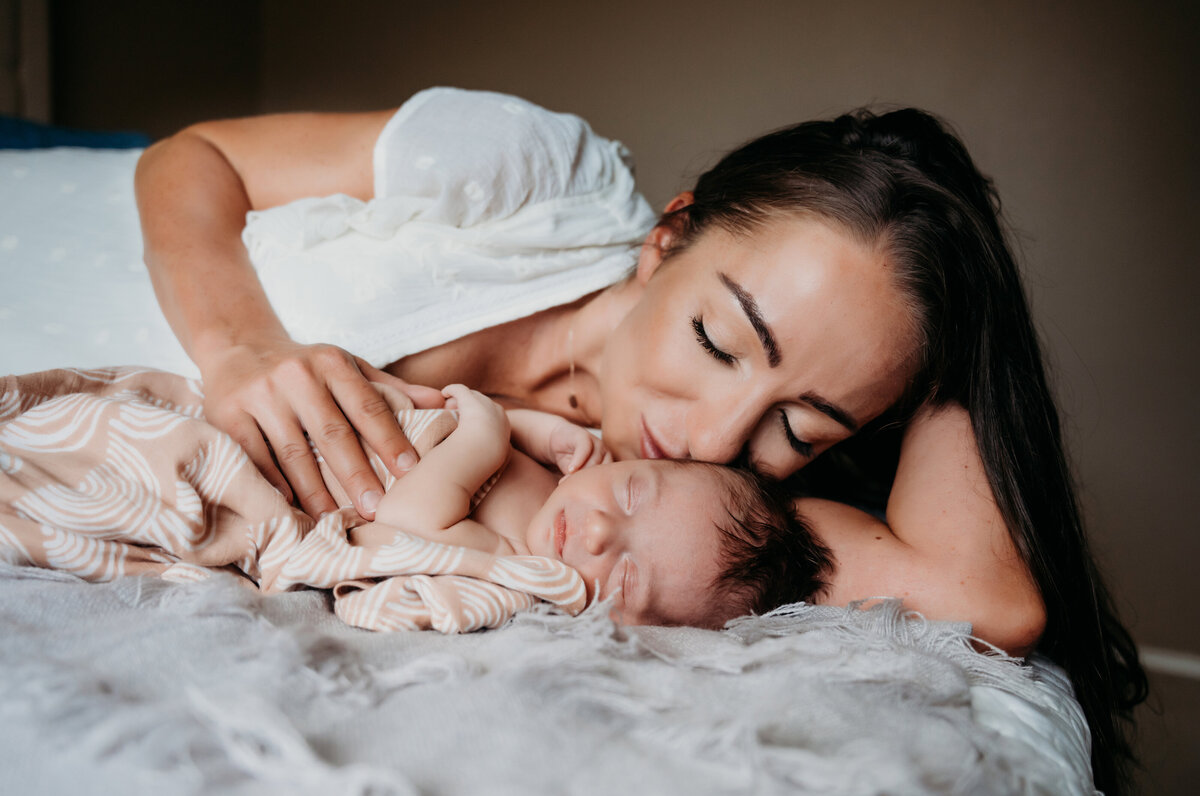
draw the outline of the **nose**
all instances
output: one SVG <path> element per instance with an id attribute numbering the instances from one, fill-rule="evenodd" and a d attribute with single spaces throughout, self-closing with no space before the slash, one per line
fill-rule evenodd
<path id="1" fill-rule="evenodd" d="M 735 459 L 750 439 L 768 408 L 768 402 L 763 397 L 742 384 L 742 389 L 726 391 L 708 396 L 694 405 L 688 416 L 689 446 L 691 458 L 707 462 L 727 463 Z"/>
<path id="2" fill-rule="evenodd" d="M 589 554 L 596 556 L 600 556 L 612 546 L 615 536 L 616 525 L 615 520 L 610 514 L 599 509 L 591 509 L 585 516 L 584 523 L 585 547 Z"/>

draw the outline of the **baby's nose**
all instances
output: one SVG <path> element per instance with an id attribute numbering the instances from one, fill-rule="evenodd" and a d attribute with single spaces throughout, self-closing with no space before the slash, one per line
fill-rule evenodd
<path id="1" fill-rule="evenodd" d="M 593 509 L 588 512 L 585 518 L 585 543 L 588 553 L 595 556 L 601 555 L 608 549 L 612 542 L 614 533 L 614 522 L 612 517 L 604 511 Z"/>

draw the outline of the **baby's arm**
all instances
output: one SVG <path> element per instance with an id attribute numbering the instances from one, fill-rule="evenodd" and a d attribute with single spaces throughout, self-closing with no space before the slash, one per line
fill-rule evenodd
<path id="1" fill-rule="evenodd" d="M 456 529 L 473 537 L 492 532 L 467 518 L 471 509 L 471 499 L 486 480 L 504 464 L 509 454 L 509 423 L 502 408 L 486 396 L 460 385 L 449 385 L 442 393 L 457 403 L 460 423 L 449 436 L 427 453 L 405 477 L 396 481 L 383 497 L 376 513 L 376 521 L 419 534 L 448 529 L 461 523 L 472 526 Z M 439 536 L 434 540 L 484 549 L 489 546 Z"/>
<path id="2" fill-rule="evenodd" d="M 533 410 L 518 409 L 508 411 L 513 445 L 534 459 L 548 466 L 555 466 L 564 474 L 569 474 L 584 467 L 612 461 L 612 456 L 601 440 L 586 429 L 557 415 Z"/>

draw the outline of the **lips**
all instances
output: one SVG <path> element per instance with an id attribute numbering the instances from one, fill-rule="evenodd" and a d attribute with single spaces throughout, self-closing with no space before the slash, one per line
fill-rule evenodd
<path id="1" fill-rule="evenodd" d="M 653 434 L 643 418 L 641 432 L 641 456 L 645 459 L 680 458 L 665 450 L 660 442 Z"/>
<path id="2" fill-rule="evenodd" d="M 565 511 L 560 511 L 555 518 L 553 529 L 553 541 L 554 549 L 559 559 L 562 559 L 566 536 L 566 524 Z"/>

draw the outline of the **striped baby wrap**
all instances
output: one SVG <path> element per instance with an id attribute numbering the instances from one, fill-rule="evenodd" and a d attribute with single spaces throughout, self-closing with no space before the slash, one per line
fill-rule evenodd
<path id="1" fill-rule="evenodd" d="M 94 370 L 55 370 L 5 378 L 0 399 L 0 553 L 13 562 L 61 570 L 93 582 L 146 574 L 177 580 L 202 580 L 223 569 L 246 578 L 266 594 L 304 587 L 331 589 L 336 614 L 350 624 L 374 630 L 433 629 L 448 633 L 494 627 L 543 599 L 575 614 L 586 606 L 586 593 L 579 574 L 559 561 L 535 556 L 499 556 L 434 542 L 397 531 L 378 546 L 353 546 L 348 541 L 349 528 L 364 524 L 353 508 L 342 508 L 316 521 L 291 505 L 266 481 L 236 442 L 203 420 L 201 383 L 172 374 L 135 367 Z M 446 410 L 415 410 L 399 392 L 384 392 L 419 454 L 425 452 L 451 432 L 457 421 Z M 386 486 L 393 479 L 377 459 L 372 463 Z M 345 493 L 331 488 L 340 505 L 349 506 Z"/>

